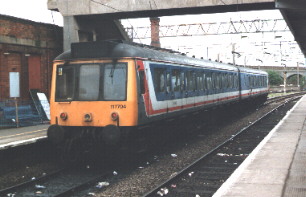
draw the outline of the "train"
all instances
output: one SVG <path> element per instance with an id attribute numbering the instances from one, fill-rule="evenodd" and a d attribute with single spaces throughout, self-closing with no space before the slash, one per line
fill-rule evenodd
<path id="1" fill-rule="evenodd" d="M 87 146 L 99 145 L 116 147 L 133 136 L 141 135 L 142 128 L 163 120 L 172 119 L 186 114 L 209 109 L 225 105 L 247 101 L 262 103 L 266 101 L 269 89 L 267 72 L 228 64 L 190 57 L 170 50 L 119 40 L 106 40 L 102 41 L 71 43 L 71 50 L 64 52 L 54 60 L 51 87 L 50 101 L 51 119 L 47 134 L 49 140 L 54 144 L 63 146 L 67 152 L 72 152 L 76 149 Z"/>

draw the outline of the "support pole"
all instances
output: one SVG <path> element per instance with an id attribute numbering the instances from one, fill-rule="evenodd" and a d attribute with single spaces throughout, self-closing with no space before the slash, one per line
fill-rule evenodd
<path id="1" fill-rule="evenodd" d="M 16 112 L 15 117 L 16 115 L 16 121 L 15 119 L 16 123 L 16 127 L 19 127 L 19 123 L 18 110 L 18 101 L 16 97 L 14 98 L 15 102 L 15 106 Z"/>

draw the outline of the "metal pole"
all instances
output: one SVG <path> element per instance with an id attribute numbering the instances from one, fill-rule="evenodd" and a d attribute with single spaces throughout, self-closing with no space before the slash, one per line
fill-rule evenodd
<path id="1" fill-rule="evenodd" d="M 300 91 L 299 86 L 300 88 L 299 77 L 299 62 L 297 62 L 297 86 Z"/>
<path id="2" fill-rule="evenodd" d="M 18 110 L 18 102 L 16 97 L 13 99 L 15 99 L 15 103 L 16 115 L 16 127 L 19 127 L 19 123 Z"/>
<path id="3" fill-rule="evenodd" d="M 284 93 L 286 93 L 286 79 L 287 81 L 286 77 L 287 79 L 286 74 L 288 72 L 284 71 Z M 286 67 L 285 66 L 285 68 L 286 68 Z"/>
<path id="4" fill-rule="evenodd" d="M 233 65 L 235 66 L 236 65 L 235 60 L 235 54 L 233 52 Z"/>

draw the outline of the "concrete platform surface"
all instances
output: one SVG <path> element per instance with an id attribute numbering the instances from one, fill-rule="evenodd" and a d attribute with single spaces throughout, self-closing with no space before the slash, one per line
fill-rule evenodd
<path id="1" fill-rule="evenodd" d="M 40 140 L 44 140 L 47 136 L 46 135 L 47 129 L 49 126 L 49 124 L 43 124 L 45 125 L 40 125 L 25 127 L 14 128 L 4 129 L 0 130 L 0 150 L 6 149 L 12 147 L 23 145 L 36 142 Z"/>
<path id="2" fill-rule="evenodd" d="M 279 123 L 248 157 L 212 197 L 293 197 L 295 196 L 300 197 L 306 197 L 306 121 L 306 96 L 303 96 Z"/>

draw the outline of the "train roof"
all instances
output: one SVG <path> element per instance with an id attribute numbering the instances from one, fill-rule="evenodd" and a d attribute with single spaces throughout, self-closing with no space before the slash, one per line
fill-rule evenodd
<path id="1" fill-rule="evenodd" d="M 188 57 L 177 52 L 171 50 L 160 48 L 150 46 L 126 41 L 118 40 L 107 40 L 103 41 L 71 43 L 71 50 L 65 52 L 58 56 L 55 60 L 64 60 L 96 58 L 109 58 L 116 59 L 130 57 L 137 58 L 141 58 L 156 61 L 160 61 L 185 65 L 192 65 L 204 67 L 220 69 L 231 70 L 237 71 L 238 69 L 236 66 L 212 61 L 194 58 Z M 258 70 L 250 69 L 242 69 L 249 72 L 252 70 L 257 73 Z"/>
<path id="2" fill-rule="evenodd" d="M 258 74 L 262 74 L 267 75 L 267 72 L 265 71 L 254 69 L 243 67 L 239 67 L 239 70 L 242 72 L 247 73 Z"/>

